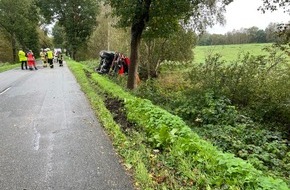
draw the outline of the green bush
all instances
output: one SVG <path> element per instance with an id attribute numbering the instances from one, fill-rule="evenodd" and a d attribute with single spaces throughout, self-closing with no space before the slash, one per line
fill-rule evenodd
<path id="1" fill-rule="evenodd" d="M 279 132 L 275 132 L 264 129 L 260 126 L 255 125 L 251 124 L 240 124 L 235 126 L 225 125 L 204 125 L 201 127 L 196 127 L 192 129 L 204 138 L 210 140 L 213 144 L 217 146 L 224 151 L 232 153 L 245 160 L 247 160 L 254 165 L 257 169 L 287 178 L 289 169 L 289 156 L 287 156 L 289 153 L 289 148 L 287 144 L 287 140 L 283 139 L 283 135 Z"/>
<path id="2" fill-rule="evenodd" d="M 247 160 L 260 170 L 284 177 L 290 184 L 289 177 L 289 147 L 287 125 L 289 128 L 290 118 L 290 66 L 281 55 L 277 54 L 275 49 L 269 49 L 270 56 L 252 56 L 248 53 L 240 56 L 236 61 L 231 64 L 227 64 L 220 59 L 220 55 L 216 55 L 207 58 L 205 63 L 197 65 L 192 65 L 187 75 L 182 76 L 181 73 L 174 79 L 162 81 L 160 79 L 147 83 L 136 91 L 136 95 L 141 97 L 150 99 L 153 103 L 161 106 L 170 112 L 183 118 L 197 133 L 210 141 L 224 151 L 232 153 L 241 158 Z M 171 63 L 163 65 L 163 72 L 170 75 L 181 68 L 176 68 L 178 64 Z M 188 82 L 181 88 L 177 82 L 184 77 Z M 168 86 L 169 81 L 176 82 Z"/>
<path id="3" fill-rule="evenodd" d="M 242 109 L 246 110 L 257 120 L 262 120 L 268 122 L 276 122 L 284 124 L 290 123 L 290 95 L 290 65 L 286 60 L 286 58 L 278 54 L 274 48 L 269 56 L 252 56 L 248 53 L 239 57 L 239 59 L 230 64 L 226 65 L 224 61 L 220 61 L 220 56 L 216 54 L 208 58 L 204 64 L 194 65 L 188 74 L 188 79 L 192 85 L 192 89 L 189 89 L 189 93 L 194 94 L 205 94 L 209 89 L 213 92 L 214 96 L 221 97 L 227 97 L 233 104 Z"/>

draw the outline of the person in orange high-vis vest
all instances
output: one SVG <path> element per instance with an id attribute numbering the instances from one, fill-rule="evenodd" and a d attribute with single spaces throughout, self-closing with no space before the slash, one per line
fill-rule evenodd
<path id="1" fill-rule="evenodd" d="M 27 53 L 27 57 L 29 70 L 33 70 L 33 67 L 36 71 L 37 69 L 35 61 L 35 58 L 33 53 L 30 49 Z"/>

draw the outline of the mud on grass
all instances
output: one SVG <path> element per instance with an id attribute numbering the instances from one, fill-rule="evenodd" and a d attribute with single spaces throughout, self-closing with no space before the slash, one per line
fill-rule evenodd
<path id="1" fill-rule="evenodd" d="M 124 105 L 123 101 L 119 100 L 115 98 L 109 97 L 107 94 L 105 97 L 105 103 L 106 107 L 111 113 L 115 122 L 118 123 L 124 133 L 128 132 L 128 130 L 132 129 L 134 126 L 135 125 L 127 120 L 126 111 L 124 107 Z"/>
<path id="2" fill-rule="evenodd" d="M 104 94 L 104 102 L 106 107 L 110 112 L 112 115 L 115 122 L 120 126 L 122 131 L 125 133 L 127 133 L 129 129 L 133 128 L 134 124 L 128 121 L 127 119 L 126 112 L 123 101 L 119 100 L 115 98 L 110 97 L 108 94 Z M 91 77 L 92 73 L 87 70 L 84 70 L 85 74 L 89 80 Z M 96 83 L 90 80 L 91 84 L 95 87 L 94 88 L 98 85 Z"/>

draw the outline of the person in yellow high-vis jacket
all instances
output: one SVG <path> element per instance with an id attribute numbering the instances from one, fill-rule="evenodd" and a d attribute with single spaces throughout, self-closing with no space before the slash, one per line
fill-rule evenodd
<path id="1" fill-rule="evenodd" d="M 50 66 L 50 68 L 53 68 L 53 58 L 54 56 L 52 50 L 51 51 L 48 47 L 47 50 L 47 56 L 48 62 Z"/>
<path id="2" fill-rule="evenodd" d="M 26 54 L 21 47 L 18 53 L 19 60 L 21 63 L 21 69 L 24 70 L 24 65 L 26 70 L 28 69 L 27 66 L 27 58 Z"/>

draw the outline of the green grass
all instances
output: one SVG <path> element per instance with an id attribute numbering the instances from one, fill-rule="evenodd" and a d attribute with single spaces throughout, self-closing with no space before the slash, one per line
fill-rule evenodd
<path id="1" fill-rule="evenodd" d="M 21 65 L 18 63 L 14 64 L 8 63 L 0 63 L 0 72 L 2 72 L 12 69 L 19 67 Z"/>
<path id="2" fill-rule="evenodd" d="M 267 46 L 268 46 L 272 45 L 269 43 L 266 43 L 262 44 L 244 44 L 228 45 L 224 45 L 204 46 L 198 46 L 193 50 L 195 55 L 195 57 L 194 62 L 199 63 L 204 62 L 205 58 L 209 55 L 217 53 L 222 55 L 222 59 L 228 62 L 232 61 L 237 59 L 239 54 L 247 53 L 248 52 L 253 55 L 267 55 L 267 52 L 263 51 L 262 49 Z"/>
<path id="3" fill-rule="evenodd" d="M 137 98 L 113 83 L 107 78 L 96 73 L 92 70 L 83 65 L 73 61 L 67 61 L 69 67 L 73 72 L 85 93 L 90 101 L 93 109 L 111 138 L 114 146 L 122 158 L 122 162 L 132 174 L 136 189 L 191 189 L 233 189 L 237 190 L 244 189 L 289 189 L 283 181 L 279 179 L 275 179 L 257 170 L 252 166 L 239 158 L 235 158 L 232 154 L 223 153 L 217 149 L 210 143 L 201 139 L 194 133 L 190 129 L 179 117 L 173 115 L 157 106 L 154 106 L 150 101 Z M 123 101 L 125 107 L 121 109 L 126 110 L 128 121 L 135 124 L 133 128 L 128 128 L 125 133 L 115 121 L 113 116 L 107 108 L 103 101 L 109 97 Z M 152 150 L 162 150 L 155 152 Z"/>

